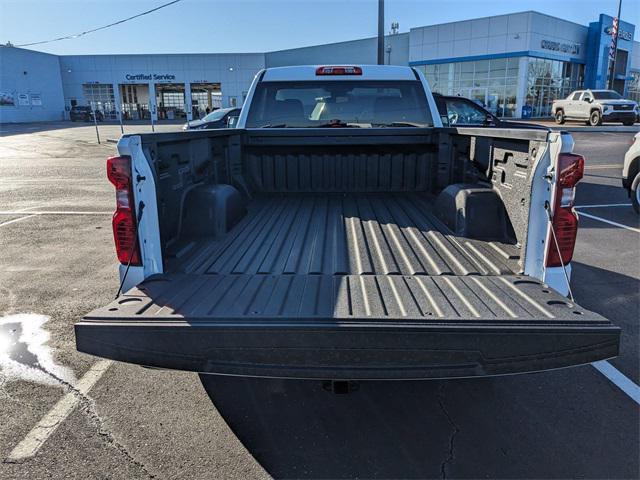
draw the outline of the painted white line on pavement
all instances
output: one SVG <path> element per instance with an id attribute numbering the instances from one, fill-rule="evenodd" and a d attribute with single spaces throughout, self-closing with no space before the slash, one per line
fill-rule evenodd
<path id="1" fill-rule="evenodd" d="M 584 167 L 585 170 L 609 169 L 619 168 L 623 168 L 623 164 L 605 164 L 601 165 L 589 165 Z"/>
<path id="2" fill-rule="evenodd" d="M 622 228 L 633 231 L 639 233 L 640 233 L 640 229 L 632 227 L 599 217 L 589 214 L 583 213 L 585 212 L 580 211 L 578 214 L 579 216 L 583 216 L 609 224 L 610 224 L 617 227 Z"/>
<path id="3" fill-rule="evenodd" d="M 33 217 L 37 216 L 32 214 L 26 216 L 14 219 L 1 223 L 0 222 L 0 227 L 1 227 L 14 223 Z"/>
<path id="4" fill-rule="evenodd" d="M 35 455 L 40 448 L 46 441 L 66 419 L 80 401 L 80 396 L 86 396 L 92 388 L 113 363 L 111 360 L 100 360 L 92 366 L 78 382 L 75 386 L 78 392 L 70 391 L 63 396 L 49 412 L 45 415 L 10 453 L 5 461 L 14 462 L 19 462 Z"/>
<path id="5" fill-rule="evenodd" d="M 578 209 L 585 208 L 595 208 L 616 207 L 629 207 L 633 205 L 630 203 L 624 203 L 622 204 L 603 204 L 587 205 L 575 206 L 574 208 Z"/>
<path id="6" fill-rule="evenodd" d="M 22 208 L 19 210 L 16 211 L 22 213 L 23 213 L 33 209 L 42 208 L 42 205 L 38 205 L 34 206 Z"/>
<path id="7" fill-rule="evenodd" d="M 604 360 L 592 363 L 592 366 L 598 370 L 602 374 L 638 404 L 640 404 L 640 386 L 637 385 L 607 361 Z"/>
<path id="8" fill-rule="evenodd" d="M 113 215 L 113 212 L 86 211 L 52 211 L 34 212 L 30 211 L 29 213 L 34 216 L 39 215 Z M 14 215 L 25 212 L 14 211 L 0 211 L 0 215 Z"/>

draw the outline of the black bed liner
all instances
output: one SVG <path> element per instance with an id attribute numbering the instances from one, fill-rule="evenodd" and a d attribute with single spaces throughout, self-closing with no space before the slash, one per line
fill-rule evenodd
<path id="1" fill-rule="evenodd" d="M 213 274 L 241 274 L 264 275 L 268 274 L 337 275 L 497 275 L 517 273 L 519 254 L 517 246 L 496 242 L 475 241 L 455 236 L 431 213 L 432 198 L 424 194 L 364 193 L 359 194 L 291 195 L 272 195 L 254 199 L 250 213 L 222 240 L 192 241 L 178 253 L 178 258 L 169 264 L 169 270 L 190 273 Z"/>
<path id="2" fill-rule="evenodd" d="M 107 306 L 89 314 L 75 326 L 78 350 L 112 359 L 156 367 L 220 374 L 294 378 L 348 379 L 400 379 L 443 378 L 510 374 L 570 366 L 613 357 L 618 354 L 619 330 L 598 314 L 582 309 L 540 283 L 523 276 L 287 275 L 228 275 L 169 274 L 152 277 Z"/>
<path id="3" fill-rule="evenodd" d="M 457 238 L 430 213 L 430 199 L 424 195 L 371 193 L 338 195 L 273 195 L 255 200 L 249 214 L 222 239 L 193 241 L 183 247 L 168 265 L 171 273 L 153 276 L 106 306 L 88 314 L 75 326 L 78 350 L 108 358 L 162 368 L 170 368 L 207 373 L 295 378 L 368 379 L 435 378 L 506 374 L 563 367 L 613 357 L 618 353 L 619 329 L 604 318 L 574 304 L 540 282 L 518 273 L 518 250 L 514 245 Z"/>
<path id="4" fill-rule="evenodd" d="M 187 319 L 190 323 L 219 322 L 279 324 L 288 323 L 315 325 L 324 324 L 384 322 L 391 324 L 439 324 L 443 322 L 459 324 L 534 325 L 608 325 L 609 321 L 572 303 L 536 280 L 520 275 L 488 276 L 356 275 L 232 275 L 164 274 L 151 277 L 110 304 L 85 316 L 88 321 L 122 317 L 137 321 Z"/>

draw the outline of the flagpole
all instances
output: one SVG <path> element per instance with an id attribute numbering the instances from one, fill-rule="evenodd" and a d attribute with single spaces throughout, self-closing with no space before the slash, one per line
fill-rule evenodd
<path id="1" fill-rule="evenodd" d="M 617 19 L 617 27 L 614 32 L 612 28 L 613 56 L 612 62 L 610 59 L 611 70 L 610 68 L 609 83 L 608 88 L 613 91 L 613 87 L 615 78 L 615 68 L 617 53 L 618 37 L 618 33 L 620 30 L 620 24 L 621 6 L 622 0 L 619 0 L 618 11 L 616 19 Z"/>

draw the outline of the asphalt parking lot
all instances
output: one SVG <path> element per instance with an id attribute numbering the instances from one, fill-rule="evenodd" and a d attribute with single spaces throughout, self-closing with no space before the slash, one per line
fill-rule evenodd
<path id="1" fill-rule="evenodd" d="M 117 363 L 98 363 L 98 359 L 76 352 L 72 325 L 85 313 L 112 300 L 119 285 L 109 222 L 114 202 L 112 186 L 105 179 L 105 158 L 115 152 L 114 144 L 104 141 L 120 135 L 119 125 L 101 125 L 102 144 L 98 146 L 92 125 L 51 124 L 2 126 L 0 142 L 0 339 L 29 336 L 52 358 L 49 366 L 37 363 L 25 349 L 0 359 L 0 478 L 269 478 L 639 478 L 640 413 L 636 402 L 593 366 L 501 378 L 422 382 L 365 382 L 349 396 L 325 392 L 319 382 L 265 380 L 210 376 L 202 380 L 195 374 L 158 371 Z M 583 131 L 574 134 L 576 152 L 587 157 L 586 175 L 576 194 L 581 223 L 573 265 L 572 286 L 577 303 L 609 318 L 623 330 L 620 356 L 609 363 L 637 386 L 640 382 L 639 324 L 640 320 L 640 222 L 620 184 L 621 161 L 634 133 Z M 67 395 L 71 385 L 76 385 L 68 415 L 47 416 Z M 33 371 L 54 368 L 58 381 Z M 18 446 L 33 454 L 17 459 L 11 455 Z M 86 388 L 77 385 L 94 372 L 94 383 Z M 29 332 L 29 323 L 38 320 L 42 326 L 38 332 Z M 158 130 L 175 130 L 177 125 L 159 125 Z M 127 129 L 148 130 L 146 125 Z"/>

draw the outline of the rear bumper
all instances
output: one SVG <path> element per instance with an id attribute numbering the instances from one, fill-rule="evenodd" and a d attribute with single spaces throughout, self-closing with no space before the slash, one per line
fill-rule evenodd
<path id="1" fill-rule="evenodd" d="M 573 366 L 613 357 L 618 354 L 620 329 L 609 324 L 557 326 L 470 324 L 407 324 L 384 326 L 374 323 L 321 323 L 301 325 L 273 322 L 235 324 L 207 321 L 178 321 L 94 320 L 86 319 L 75 325 L 77 347 L 79 351 L 115 360 L 161 368 L 230 375 L 290 378 L 331 379 L 414 379 L 484 376 L 522 373 Z"/>

